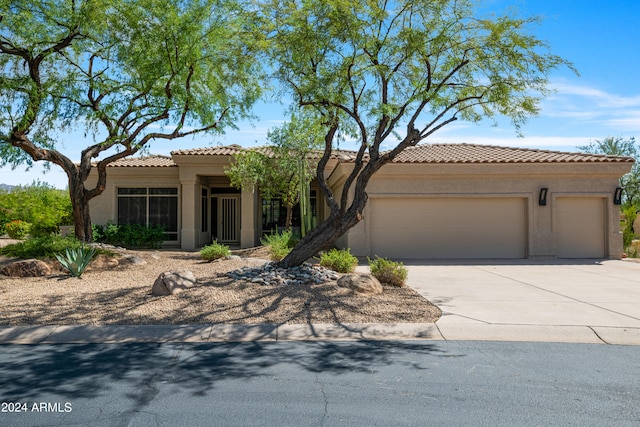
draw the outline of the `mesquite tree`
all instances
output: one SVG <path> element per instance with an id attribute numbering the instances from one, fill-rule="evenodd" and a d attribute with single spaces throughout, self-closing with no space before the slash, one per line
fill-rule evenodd
<path id="1" fill-rule="evenodd" d="M 309 197 L 309 185 L 314 176 L 318 158 L 317 151 L 318 141 L 322 136 L 322 128 L 315 117 L 311 116 L 298 117 L 294 115 L 290 121 L 277 128 L 271 129 L 268 133 L 269 145 L 248 150 L 235 156 L 230 166 L 225 169 L 225 173 L 229 178 L 232 186 L 246 189 L 250 191 L 258 190 L 264 199 L 279 198 L 286 208 L 285 230 L 291 229 L 294 205 L 301 203 L 302 234 L 307 232 L 310 214 Z"/>
<path id="2" fill-rule="evenodd" d="M 103 192 L 106 184 L 108 164 L 146 149 L 151 141 L 178 138 L 202 132 L 220 131 L 248 113 L 248 109 L 260 93 L 259 75 L 253 43 L 257 46 L 262 38 L 254 27 L 255 22 L 234 0 L 191 0 L 176 2 L 169 0 L 134 1 L 88 0 L 0 0 L 0 165 L 10 164 L 15 166 L 41 161 L 61 167 L 67 173 L 76 237 L 89 242 L 92 238 L 89 201 Z M 59 130 L 69 131 L 83 129 L 88 144 L 81 152 L 78 165 L 60 150 L 65 147 Z M 87 178 L 94 167 L 97 172 L 97 183 L 91 188 L 86 187 Z"/>
<path id="3" fill-rule="evenodd" d="M 372 176 L 405 149 L 423 141 L 440 129 L 457 120 L 478 121 L 500 115 L 508 117 L 517 129 L 527 118 L 536 114 L 538 101 L 547 94 L 549 72 L 558 67 L 571 65 L 561 58 L 550 53 L 546 44 L 528 31 L 537 18 L 518 18 L 507 16 L 480 16 L 473 0 L 363 0 L 356 2 L 345 0 L 273 0 L 263 3 L 264 20 L 273 24 L 270 34 L 272 66 L 276 77 L 301 108 L 310 108 L 324 115 L 328 128 L 324 138 L 324 154 L 318 165 L 318 181 L 330 210 L 327 220 L 306 235 L 282 262 L 284 266 L 298 265 L 328 246 L 362 219 L 362 213 L 367 201 L 366 188 Z M 359 142 L 352 170 L 338 194 L 332 193 L 322 172 L 335 145 L 335 138 L 342 133 Z M 383 144 L 392 147 L 383 152 Z"/>
<path id="4" fill-rule="evenodd" d="M 635 209 L 640 208 L 640 148 L 637 144 L 634 137 L 626 139 L 622 137 L 613 137 L 609 136 L 600 140 L 590 141 L 588 145 L 576 147 L 579 150 L 587 153 L 598 154 L 603 154 L 617 156 L 625 156 L 632 157 L 636 160 L 632 167 L 630 172 L 621 177 L 620 184 L 623 189 L 622 198 L 624 207 L 628 207 L 633 206 Z"/>

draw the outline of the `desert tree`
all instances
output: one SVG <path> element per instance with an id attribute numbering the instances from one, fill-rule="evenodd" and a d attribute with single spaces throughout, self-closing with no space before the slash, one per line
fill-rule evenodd
<path id="1" fill-rule="evenodd" d="M 538 101 L 548 93 L 549 72 L 559 67 L 571 66 L 567 61 L 551 53 L 546 43 L 531 33 L 531 28 L 539 19 L 507 16 L 483 16 L 473 0 L 364 0 L 357 2 L 346 0 L 273 0 L 261 2 L 264 21 L 273 24 L 269 32 L 271 65 L 274 75 L 299 108 L 312 110 L 322 116 L 327 129 L 323 138 L 324 151 L 317 168 L 317 179 L 330 210 L 327 219 L 304 237 L 289 255 L 281 261 L 284 266 L 298 265 L 319 251 L 332 245 L 335 240 L 360 221 L 367 202 L 367 186 L 372 176 L 405 149 L 416 145 L 444 127 L 458 120 L 474 122 L 506 115 L 517 131 L 526 120 L 538 112 Z M 340 135 L 355 141 L 357 146 L 350 173 L 341 188 L 334 195 L 323 172 Z"/>
<path id="2" fill-rule="evenodd" d="M 303 235 L 310 227 L 309 220 L 309 185 L 315 175 L 315 170 L 319 157 L 318 150 L 323 130 L 319 120 L 311 115 L 299 116 L 294 114 L 290 121 L 268 131 L 267 137 L 268 141 L 267 145 L 250 149 L 236 155 L 229 167 L 225 168 L 225 173 L 229 178 L 232 186 L 251 191 L 257 190 L 264 199 L 280 199 L 286 208 L 285 229 L 290 230 L 292 225 L 293 211 L 296 204 L 300 203 Z"/>
<path id="3" fill-rule="evenodd" d="M 147 149 L 152 141 L 173 139 L 206 132 L 219 132 L 249 114 L 249 108 L 260 93 L 259 69 L 254 50 L 259 47 L 262 39 L 247 11 L 232 0 L 189 0 L 178 2 L 167 0 L 134 1 L 84 0 L 0 0 L 0 164 L 17 166 L 41 161 L 61 167 L 67 175 L 76 237 L 89 242 L 92 238 L 89 201 L 105 190 L 108 164 Z M 62 150 L 72 142 L 67 139 L 73 131 L 83 134 L 87 142 L 77 163 Z M 96 170 L 97 182 L 89 187 L 87 180 L 92 170 Z"/>
<path id="4" fill-rule="evenodd" d="M 588 153 L 595 154 L 632 157 L 636 160 L 631 169 L 631 171 L 620 178 L 620 185 L 623 189 L 623 205 L 626 207 L 632 206 L 636 209 L 640 209 L 640 164 L 637 163 L 640 156 L 640 150 L 636 142 L 634 137 L 626 138 L 609 136 L 602 139 L 591 141 L 587 145 L 576 147 L 581 151 Z"/>

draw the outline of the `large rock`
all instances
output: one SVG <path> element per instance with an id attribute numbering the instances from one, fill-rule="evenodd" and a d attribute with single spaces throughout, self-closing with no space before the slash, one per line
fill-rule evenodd
<path id="1" fill-rule="evenodd" d="M 194 274 L 188 270 L 179 270 L 177 271 L 168 271 L 160 274 L 154 283 L 151 291 L 152 295 L 160 296 L 176 294 L 181 292 L 195 285 L 196 281 Z"/>
<path id="2" fill-rule="evenodd" d="M 114 268 L 119 265 L 119 261 L 115 257 L 104 254 L 99 254 L 90 262 L 89 267 L 95 269 L 105 269 Z"/>
<path id="3" fill-rule="evenodd" d="M 0 269 L 0 273 L 1 273 L 7 276 L 16 277 L 36 277 L 47 276 L 53 273 L 49 265 L 43 261 L 34 259 L 20 261 L 14 262 Z"/>
<path id="4" fill-rule="evenodd" d="M 383 288 L 380 282 L 376 278 L 369 274 L 363 273 L 350 273 L 352 274 L 347 274 L 339 278 L 337 282 L 338 286 L 349 288 L 355 293 L 365 295 L 371 295 L 380 294 L 383 292 Z"/>
<path id="5" fill-rule="evenodd" d="M 147 263 L 144 259 L 138 256 L 132 255 L 124 255 L 122 258 L 122 262 L 128 263 L 136 265 L 146 265 Z"/>

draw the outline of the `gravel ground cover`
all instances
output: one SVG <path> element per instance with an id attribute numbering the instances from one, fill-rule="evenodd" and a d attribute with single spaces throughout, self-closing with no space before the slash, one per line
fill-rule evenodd
<path id="1" fill-rule="evenodd" d="M 126 262 L 123 257 L 116 268 L 88 270 L 80 279 L 70 277 L 62 272 L 46 277 L 30 278 L 14 278 L 0 275 L 0 325 L 145 324 L 218 324 L 224 323 L 271 324 L 328 323 L 434 323 L 441 315 L 440 310 L 409 287 L 400 288 L 385 285 L 382 295 L 368 296 L 354 295 L 350 290 L 337 286 L 336 281 L 298 285 L 258 283 L 230 278 L 226 274 L 239 268 L 263 265 L 268 257 L 267 248 L 233 251 L 237 257 L 209 262 L 202 261 L 196 252 L 161 250 L 125 251 L 126 255 L 134 256 L 145 261 L 142 265 Z M 197 285 L 180 294 L 165 296 L 153 296 L 150 291 L 155 280 L 161 272 L 184 269 L 192 271 L 197 279 Z M 0 266 L 14 260 L 0 257 Z"/>

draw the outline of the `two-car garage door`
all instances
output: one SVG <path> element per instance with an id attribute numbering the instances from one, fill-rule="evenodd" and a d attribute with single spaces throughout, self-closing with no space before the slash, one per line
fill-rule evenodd
<path id="1" fill-rule="evenodd" d="M 516 197 L 373 197 L 370 201 L 370 255 L 400 259 L 462 259 L 523 258 L 527 257 L 528 232 L 527 199 Z M 561 258 L 601 258 L 606 256 L 605 231 L 605 199 L 594 197 L 556 197 L 553 202 L 556 206 L 535 206 L 535 209 L 547 210 L 555 208 L 553 231 L 555 249 L 540 255 L 549 255 Z"/>
<path id="2" fill-rule="evenodd" d="M 526 257 L 527 232 L 526 199 L 514 197 L 477 198 L 421 197 L 387 197 L 371 199 L 370 213 L 371 249 L 372 254 L 384 257 L 407 259 L 426 258 L 444 259 L 449 258 L 467 259 L 472 258 L 522 258 Z"/>

